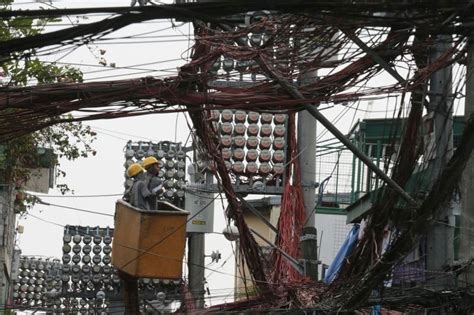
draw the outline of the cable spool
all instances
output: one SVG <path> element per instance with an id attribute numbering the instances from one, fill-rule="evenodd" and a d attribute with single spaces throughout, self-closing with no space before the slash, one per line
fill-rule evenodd
<path id="1" fill-rule="evenodd" d="M 221 123 L 219 127 L 219 132 L 223 135 L 231 135 L 233 130 L 232 124 L 229 122 L 223 122 L 225 123 Z"/>
<path id="2" fill-rule="evenodd" d="M 273 135 L 276 137 L 284 137 L 286 133 L 286 127 L 283 125 L 276 125 L 273 131 Z"/>
<path id="3" fill-rule="evenodd" d="M 233 134 L 236 135 L 245 135 L 247 127 L 246 127 L 244 123 L 238 123 L 234 125 Z"/>
<path id="4" fill-rule="evenodd" d="M 246 157 L 246 161 L 251 162 L 255 162 L 257 159 L 259 155 L 257 150 L 255 149 L 249 149 L 247 152 Z"/>
<path id="5" fill-rule="evenodd" d="M 221 120 L 224 122 L 231 122 L 233 119 L 233 114 L 231 110 L 226 109 L 221 112 Z"/>
<path id="6" fill-rule="evenodd" d="M 222 147 L 230 147 L 232 144 L 232 137 L 229 135 L 223 135 L 225 136 L 221 136 L 220 141 Z"/>
<path id="7" fill-rule="evenodd" d="M 237 123 L 244 123 L 246 119 L 247 115 L 246 112 L 241 110 L 236 110 L 234 116 L 234 121 Z"/>
<path id="8" fill-rule="evenodd" d="M 233 138 L 233 142 L 234 146 L 238 148 L 242 148 L 245 147 L 246 141 L 244 136 L 237 136 Z"/>
<path id="9" fill-rule="evenodd" d="M 260 139 L 260 143 L 259 145 L 260 149 L 264 150 L 269 149 L 270 149 L 271 145 L 272 145 L 272 141 L 270 137 L 264 137 Z"/>
<path id="10" fill-rule="evenodd" d="M 260 116 L 260 120 L 261 124 L 270 124 L 272 122 L 273 118 L 273 114 L 269 113 L 262 113 Z"/>
<path id="11" fill-rule="evenodd" d="M 246 147 L 249 149 L 256 149 L 258 147 L 259 143 L 259 141 L 257 137 L 255 136 L 250 136 L 252 137 L 248 137 L 246 143 Z"/>
<path id="12" fill-rule="evenodd" d="M 266 150 L 262 150 L 260 151 L 259 160 L 261 162 L 269 162 L 271 158 L 271 154 L 270 151 L 265 149 Z"/>
<path id="13" fill-rule="evenodd" d="M 259 132 L 259 128 L 258 124 L 254 123 L 250 124 L 249 124 L 247 128 L 247 134 L 249 137 L 252 136 L 257 136 Z"/>

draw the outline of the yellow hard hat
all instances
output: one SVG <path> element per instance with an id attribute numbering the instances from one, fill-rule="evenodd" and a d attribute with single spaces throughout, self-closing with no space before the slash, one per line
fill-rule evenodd
<path id="1" fill-rule="evenodd" d="M 155 157 L 151 156 L 147 157 L 146 157 L 143 162 L 143 167 L 146 168 L 151 165 L 159 163 L 157 159 Z"/>
<path id="2" fill-rule="evenodd" d="M 143 171 L 142 165 L 141 167 L 140 164 L 136 163 L 134 163 L 130 165 L 127 170 L 127 174 L 129 177 L 133 177 L 137 175 L 138 174 Z"/>

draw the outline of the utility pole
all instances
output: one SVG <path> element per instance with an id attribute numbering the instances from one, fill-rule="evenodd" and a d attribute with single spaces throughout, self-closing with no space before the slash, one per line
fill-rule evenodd
<path id="1" fill-rule="evenodd" d="M 427 172 L 431 179 L 431 186 L 437 181 L 439 176 L 452 155 L 453 151 L 453 125 L 452 108 L 453 104 L 452 89 L 452 67 L 448 66 L 433 73 L 430 79 L 430 100 L 428 108 L 428 114 L 432 115 L 433 129 L 432 142 L 434 146 L 428 146 L 428 151 L 424 154 L 429 158 Z M 441 271 L 446 266 L 452 265 L 454 258 L 454 218 L 451 207 L 447 206 L 436 215 L 434 224 L 427 238 L 427 252 L 426 269 L 430 271 Z M 450 35 L 438 35 L 431 55 L 432 62 L 451 48 L 452 39 Z M 438 274 L 431 274 L 427 273 L 427 284 L 437 289 L 443 289 L 446 285 L 450 285 L 452 279 L 448 279 Z"/>
<path id="2" fill-rule="evenodd" d="M 472 154 L 467 163 L 461 179 L 461 202 L 462 206 L 460 224 L 460 241 L 459 258 L 461 262 L 467 262 L 474 257 L 474 195 L 471 188 L 474 187 L 474 158 Z M 465 122 L 474 117 L 474 33 L 471 33 L 468 44 L 467 69 L 466 77 L 465 118 Z M 461 285 L 468 286 L 474 284 L 474 269 L 471 264 L 459 278 Z"/>
<path id="3" fill-rule="evenodd" d="M 299 160 L 301 172 L 301 179 L 306 217 L 306 223 L 301 236 L 300 240 L 302 256 L 302 260 L 305 270 L 305 274 L 315 281 L 318 281 L 317 232 L 315 226 L 315 213 L 314 209 L 315 203 L 315 189 L 316 157 L 316 121 L 308 111 L 305 110 L 298 113 L 297 135 L 298 143 Z M 304 86 L 306 79 L 311 81 L 310 75 L 304 74 L 301 82 Z"/>
<path id="4" fill-rule="evenodd" d="M 188 268 L 189 288 L 195 301 L 195 306 L 198 310 L 204 307 L 204 296 L 205 292 L 204 285 L 205 278 L 204 274 L 205 242 L 205 234 L 196 232 L 188 232 Z M 196 170 L 197 165 L 193 165 L 194 174 L 189 174 L 193 183 L 201 182 L 199 176 L 201 173 Z M 211 185 L 213 181 L 213 177 L 210 173 L 206 173 L 205 175 L 206 184 Z M 205 204 L 209 202 L 209 199 L 204 199 Z M 195 206 L 200 207 L 200 203 L 191 206 Z M 191 214 L 195 212 L 188 208 Z M 205 196 L 210 194 L 203 194 Z M 201 209 L 195 209 L 196 211 Z"/>

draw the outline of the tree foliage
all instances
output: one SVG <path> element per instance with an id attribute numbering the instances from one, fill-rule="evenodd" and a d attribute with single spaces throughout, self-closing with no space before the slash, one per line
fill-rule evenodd
<path id="1" fill-rule="evenodd" d="M 52 166 L 56 166 L 58 177 L 66 177 L 66 172 L 60 168 L 60 159 L 74 160 L 96 154 L 91 144 L 95 139 L 96 135 L 90 128 L 79 123 L 62 123 L 10 141 L 6 143 L 1 143 L 0 162 L 1 179 L 7 184 L 14 183 L 17 189 L 21 189 L 21 185 L 31 176 L 31 170 L 39 166 L 38 148 L 52 149 L 54 154 L 51 161 Z M 42 61 L 36 55 L 35 50 L 14 53 L 7 58 L 0 60 L 1 72 L 1 85 L 5 87 L 20 86 L 64 82 L 82 82 L 82 72 L 78 69 L 68 66 L 62 66 L 55 63 Z M 57 22 L 57 19 L 39 19 L 18 17 L 0 20 L 0 41 L 34 35 L 42 32 L 48 23 Z M 11 10 L 12 0 L 0 0 L 0 10 Z M 32 201 L 23 194 L 24 198 L 17 198 L 21 210 L 25 210 L 24 204 Z M 56 186 L 63 194 L 71 189 L 65 184 L 59 181 Z"/>

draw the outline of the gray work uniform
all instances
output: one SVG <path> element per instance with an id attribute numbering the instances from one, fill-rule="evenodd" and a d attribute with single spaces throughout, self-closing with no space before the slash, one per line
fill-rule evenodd
<path id="1" fill-rule="evenodd" d="M 159 186 L 163 183 L 161 179 L 157 176 L 152 175 L 147 173 L 146 175 L 146 179 L 145 181 L 148 189 L 151 193 L 153 189 Z M 157 202 L 158 198 L 157 194 L 151 194 L 148 198 L 150 210 L 156 210 L 158 209 Z"/>
<path id="2" fill-rule="evenodd" d="M 152 194 L 148 188 L 147 185 L 146 181 L 142 179 L 136 179 L 133 184 L 130 195 L 130 204 L 133 206 L 141 209 L 150 210 L 149 198 L 153 195 Z"/>

